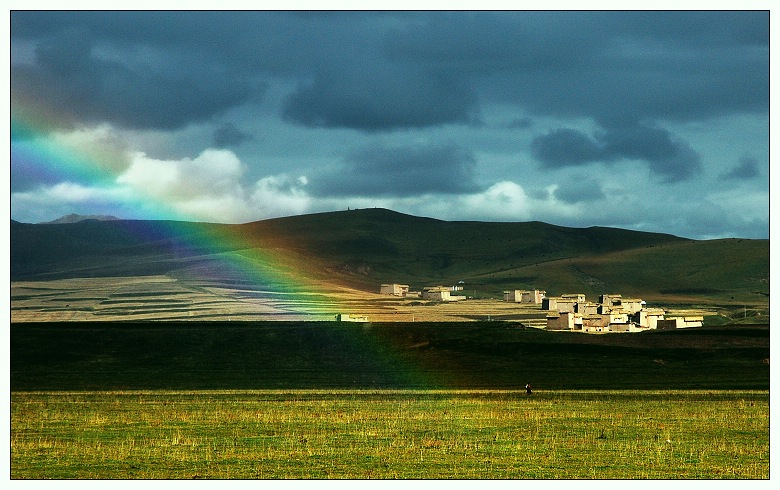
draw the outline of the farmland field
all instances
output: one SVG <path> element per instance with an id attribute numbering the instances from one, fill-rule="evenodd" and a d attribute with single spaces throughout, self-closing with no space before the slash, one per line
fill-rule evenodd
<path id="1" fill-rule="evenodd" d="M 210 391 L 14 392 L 11 397 L 11 477 L 15 479 L 123 478 L 300 479 L 426 478 L 597 479 L 651 478 L 664 479 L 765 479 L 769 477 L 769 391 L 607 391 L 573 390 L 539 391 L 530 396 L 516 390 L 222 390 Z"/>

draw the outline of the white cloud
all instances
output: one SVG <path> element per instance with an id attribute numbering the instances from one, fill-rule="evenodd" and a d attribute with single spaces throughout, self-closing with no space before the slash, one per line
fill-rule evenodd
<path id="1" fill-rule="evenodd" d="M 180 179 L 180 168 L 176 161 L 162 161 L 147 158 L 145 154 L 139 153 L 132 158 L 131 166 L 115 180 L 118 184 L 125 185 L 140 189 L 153 196 L 161 197 L 169 195 Z"/>
<path id="2" fill-rule="evenodd" d="M 116 187 L 91 187 L 69 182 L 62 182 L 52 186 L 44 186 L 28 191 L 11 193 L 11 209 L 20 208 L 30 210 L 25 216 L 24 221 L 31 222 L 49 221 L 70 213 L 91 214 L 112 213 L 103 209 L 104 203 L 123 203 L 132 202 L 133 198 L 131 189 Z"/>
<path id="3" fill-rule="evenodd" d="M 241 196 L 226 194 L 224 195 L 204 195 L 188 200 L 177 201 L 172 204 L 178 212 L 192 220 L 231 223 L 247 221 L 246 203 Z"/>
<path id="4" fill-rule="evenodd" d="M 265 176 L 247 189 L 242 183 L 245 168 L 239 158 L 231 150 L 217 149 L 207 149 L 194 159 L 170 160 L 155 160 L 140 152 L 134 156 L 130 168 L 117 179 L 118 184 L 130 186 L 140 192 L 147 193 L 150 199 L 165 203 L 183 219 L 231 223 L 242 222 L 305 213 L 311 207 L 311 199 L 305 189 L 309 181 L 306 176 L 292 176 L 285 174 Z"/>
<path id="5" fill-rule="evenodd" d="M 193 160 L 186 158 L 179 160 L 160 160 L 149 158 L 143 153 L 134 154 L 129 168 L 117 178 L 117 183 L 129 185 L 149 193 L 154 197 L 174 202 L 196 198 L 200 196 L 218 196 L 227 193 L 240 193 L 240 179 L 243 172 L 241 163 L 237 156 L 228 150 L 207 149 Z"/>
<path id="6" fill-rule="evenodd" d="M 35 213 L 27 213 L 25 220 L 47 221 L 68 213 L 94 214 L 94 209 L 98 208 L 123 218 L 197 220 L 223 222 L 236 222 L 256 219 L 241 182 L 243 167 L 237 156 L 228 150 L 207 149 L 194 159 L 168 160 L 153 159 L 140 152 L 129 155 L 129 166 L 112 182 L 92 185 L 69 182 L 62 182 L 12 194 L 12 206 L 24 209 L 35 209 Z M 93 137 L 85 133 L 67 136 L 72 141 L 88 141 Z"/>
<path id="7" fill-rule="evenodd" d="M 89 187 L 74 183 L 68 182 L 63 182 L 49 187 L 42 187 L 35 191 L 20 192 L 12 194 L 12 198 L 19 204 L 44 205 L 48 203 L 57 204 L 76 203 L 90 201 L 115 200 L 123 200 L 129 198 L 128 193 L 125 189 L 113 188 Z"/>
<path id="8" fill-rule="evenodd" d="M 481 192 L 461 195 L 431 194 L 398 198 L 385 197 L 375 198 L 361 198 L 337 199 L 327 198 L 311 201 L 310 210 L 334 210 L 339 209 L 381 207 L 408 214 L 446 220 L 509 221 L 547 220 L 553 223 L 572 218 L 579 218 L 583 212 L 584 207 L 555 200 L 552 196 L 553 187 L 540 197 L 531 197 L 521 185 L 511 181 L 499 181 Z"/>
<path id="9" fill-rule="evenodd" d="M 511 181 L 501 181 L 492 185 L 483 192 L 459 196 L 452 203 L 450 212 L 443 214 L 449 219 L 468 219 L 488 221 L 520 221 L 539 220 L 554 223 L 581 217 L 584 211 L 584 206 L 568 203 L 554 199 L 554 191 L 557 186 L 551 186 L 545 193 L 541 193 L 536 197 L 529 195 L 521 185 Z"/>
<path id="10" fill-rule="evenodd" d="M 468 195 L 461 198 L 461 204 L 468 214 L 496 220 L 526 220 L 530 218 L 532 205 L 531 200 L 520 185 L 509 181 L 502 181 L 493 185 L 483 193 Z"/>
<path id="11" fill-rule="evenodd" d="M 120 134 L 108 124 L 103 124 L 91 127 L 82 127 L 76 130 L 68 132 L 56 132 L 51 135 L 52 141 L 57 148 L 68 148 L 73 155 L 86 160 L 93 171 L 98 171 L 113 175 L 120 173 L 127 169 L 130 164 L 127 143 Z"/>
<path id="12" fill-rule="evenodd" d="M 305 190 L 308 180 L 306 176 L 292 177 L 285 174 L 264 177 L 256 182 L 249 200 L 249 211 L 254 214 L 254 220 L 259 215 L 265 218 L 302 214 L 306 212 L 311 208 L 312 200 Z"/>
<path id="13" fill-rule="evenodd" d="M 222 222 L 233 222 L 248 220 L 248 208 L 241 180 L 243 173 L 242 163 L 236 155 L 229 150 L 207 149 L 193 159 L 186 158 L 179 160 L 161 160 L 150 158 L 144 153 L 133 154 L 130 167 L 115 180 L 118 185 L 130 187 L 136 192 L 161 207 L 167 207 L 176 214 L 178 219 L 189 219 Z"/>

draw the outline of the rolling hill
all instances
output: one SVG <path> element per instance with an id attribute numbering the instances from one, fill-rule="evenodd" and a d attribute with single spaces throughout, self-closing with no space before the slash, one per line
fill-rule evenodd
<path id="1" fill-rule="evenodd" d="M 87 277 L 197 274 L 207 263 L 212 277 L 221 257 L 263 251 L 273 257 L 274 266 L 291 269 L 314 280 L 375 292 L 381 283 L 398 282 L 416 287 L 465 281 L 468 294 L 499 298 L 504 289 L 540 288 L 552 295 L 578 291 L 593 297 L 608 291 L 668 301 L 713 302 L 724 304 L 768 304 L 769 241 L 744 239 L 692 240 L 669 235 L 600 227 L 572 228 L 540 223 L 451 222 L 412 216 L 383 209 L 365 209 L 288 217 L 235 225 L 165 221 L 115 220 L 106 221 L 86 220 L 73 223 L 39 224 L 11 223 L 11 281 Z"/>

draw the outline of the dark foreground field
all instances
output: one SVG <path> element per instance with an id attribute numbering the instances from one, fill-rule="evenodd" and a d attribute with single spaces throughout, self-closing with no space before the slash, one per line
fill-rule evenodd
<path id="1" fill-rule="evenodd" d="M 530 380 L 538 390 L 585 389 L 617 390 L 712 389 L 769 390 L 769 327 L 743 325 L 632 334 L 595 335 L 522 329 L 504 322 L 348 324 L 317 322 L 91 323 L 31 323 L 10 325 L 11 391 L 169 389 L 173 390 L 278 389 L 328 389 L 445 388 L 518 389 Z"/>

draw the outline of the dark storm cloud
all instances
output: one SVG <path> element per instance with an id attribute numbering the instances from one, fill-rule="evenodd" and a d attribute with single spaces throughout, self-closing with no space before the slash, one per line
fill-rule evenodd
<path id="1" fill-rule="evenodd" d="M 764 12 L 483 12 L 473 13 L 422 14 L 386 42 L 392 60 L 410 63 L 422 63 L 440 70 L 470 76 L 483 99 L 506 100 L 519 104 L 532 115 L 566 115 L 590 117 L 605 124 L 661 118 L 689 119 L 742 111 L 766 113 L 768 88 L 768 13 Z"/>
<path id="2" fill-rule="evenodd" d="M 723 177 L 728 179 L 745 180 L 754 178 L 760 175 L 758 160 L 756 158 L 749 156 L 745 156 L 740 159 L 738 165 L 730 171 L 724 174 Z"/>
<path id="3" fill-rule="evenodd" d="M 213 145 L 219 148 L 225 148 L 239 145 L 244 142 L 252 139 L 251 136 L 238 129 L 234 123 L 226 123 L 215 130 L 213 136 Z"/>
<path id="4" fill-rule="evenodd" d="M 371 131 L 474 122 L 483 103 L 509 101 L 529 115 L 588 117 L 606 127 L 665 119 L 687 120 L 736 113 L 768 111 L 768 12 L 344 12 L 316 13 L 202 12 L 13 12 L 11 39 L 37 42 L 38 61 L 34 66 L 13 66 L 13 94 L 25 87 L 34 88 L 38 96 L 73 113 L 73 118 L 100 119 L 138 127 L 175 128 L 210 117 L 236 105 L 259 98 L 269 77 L 283 77 L 295 87 L 282 110 L 288 121 L 307 126 L 352 128 Z M 100 56 L 112 50 L 120 56 Z"/>
<path id="5" fill-rule="evenodd" d="M 439 144 L 422 146 L 384 146 L 368 147 L 353 153 L 346 158 L 344 168 L 329 174 L 322 174 L 311 182 L 309 189 L 316 195 L 364 196 L 412 196 L 432 193 L 453 194 L 477 191 L 478 187 L 474 182 L 475 158 L 470 152 L 454 144 Z"/>
<path id="6" fill-rule="evenodd" d="M 596 162 L 612 163 L 627 159 L 643 161 L 647 163 L 651 171 L 656 173 L 664 182 L 674 182 L 686 179 L 702 171 L 701 157 L 684 141 L 675 140 L 667 130 L 639 125 L 597 133 L 593 138 L 577 130 L 564 128 L 552 131 L 536 138 L 531 143 L 531 149 L 535 157 L 547 168 L 573 167 Z"/>
<path id="7" fill-rule="evenodd" d="M 562 128 L 550 132 L 534 139 L 531 143 L 531 149 L 534 155 L 545 167 L 553 168 L 579 165 L 597 161 L 604 156 L 603 148 L 595 141 L 578 130 Z"/>
<path id="8" fill-rule="evenodd" d="M 164 66 L 131 66 L 114 61 L 100 59 L 95 55 L 93 41 L 87 32 L 72 28 L 40 42 L 36 50 L 36 64 L 15 67 L 12 73 L 12 100 L 25 103 L 31 99 L 48 106 L 47 110 L 66 115 L 65 120 L 92 122 L 109 121 L 120 126 L 142 128 L 174 129 L 196 121 L 205 120 L 262 92 L 263 85 L 195 64 L 187 66 L 178 61 L 176 71 Z"/>
<path id="9" fill-rule="evenodd" d="M 640 126 L 633 126 L 625 128 L 609 130 L 600 135 L 605 155 L 608 160 L 630 159 L 642 160 L 648 163 L 651 171 L 660 174 L 663 180 L 669 182 L 684 180 L 701 172 L 702 168 L 701 159 L 698 153 L 692 149 L 688 143 L 673 138 L 669 132 L 663 129 Z"/>
<path id="10" fill-rule="evenodd" d="M 283 115 L 290 121 L 313 127 L 335 127 L 352 128 L 370 131 L 425 127 L 449 123 L 471 123 L 477 121 L 477 104 L 476 94 L 458 78 L 422 69 L 405 70 L 402 66 L 386 70 L 378 67 L 360 68 L 344 67 L 338 70 L 321 70 L 312 82 L 302 83 L 286 102 Z"/>
<path id="11" fill-rule="evenodd" d="M 596 180 L 589 178 L 581 178 L 575 178 L 567 179 L 559 183 L 558 188 L 553 192 L 556 199 L 572 204 L 583 202 L 589 202 L 596 201 L 605 197 L 605 195 L 600 185 Z"/>
<path id="12" fill-rule="evenodd" d="M 527 117 L 520 118 L 516 118 L 509 122 L 508 127 L 510 129 L 529 129 L 533 127 L 534 123 L 532 119 Z"/>

